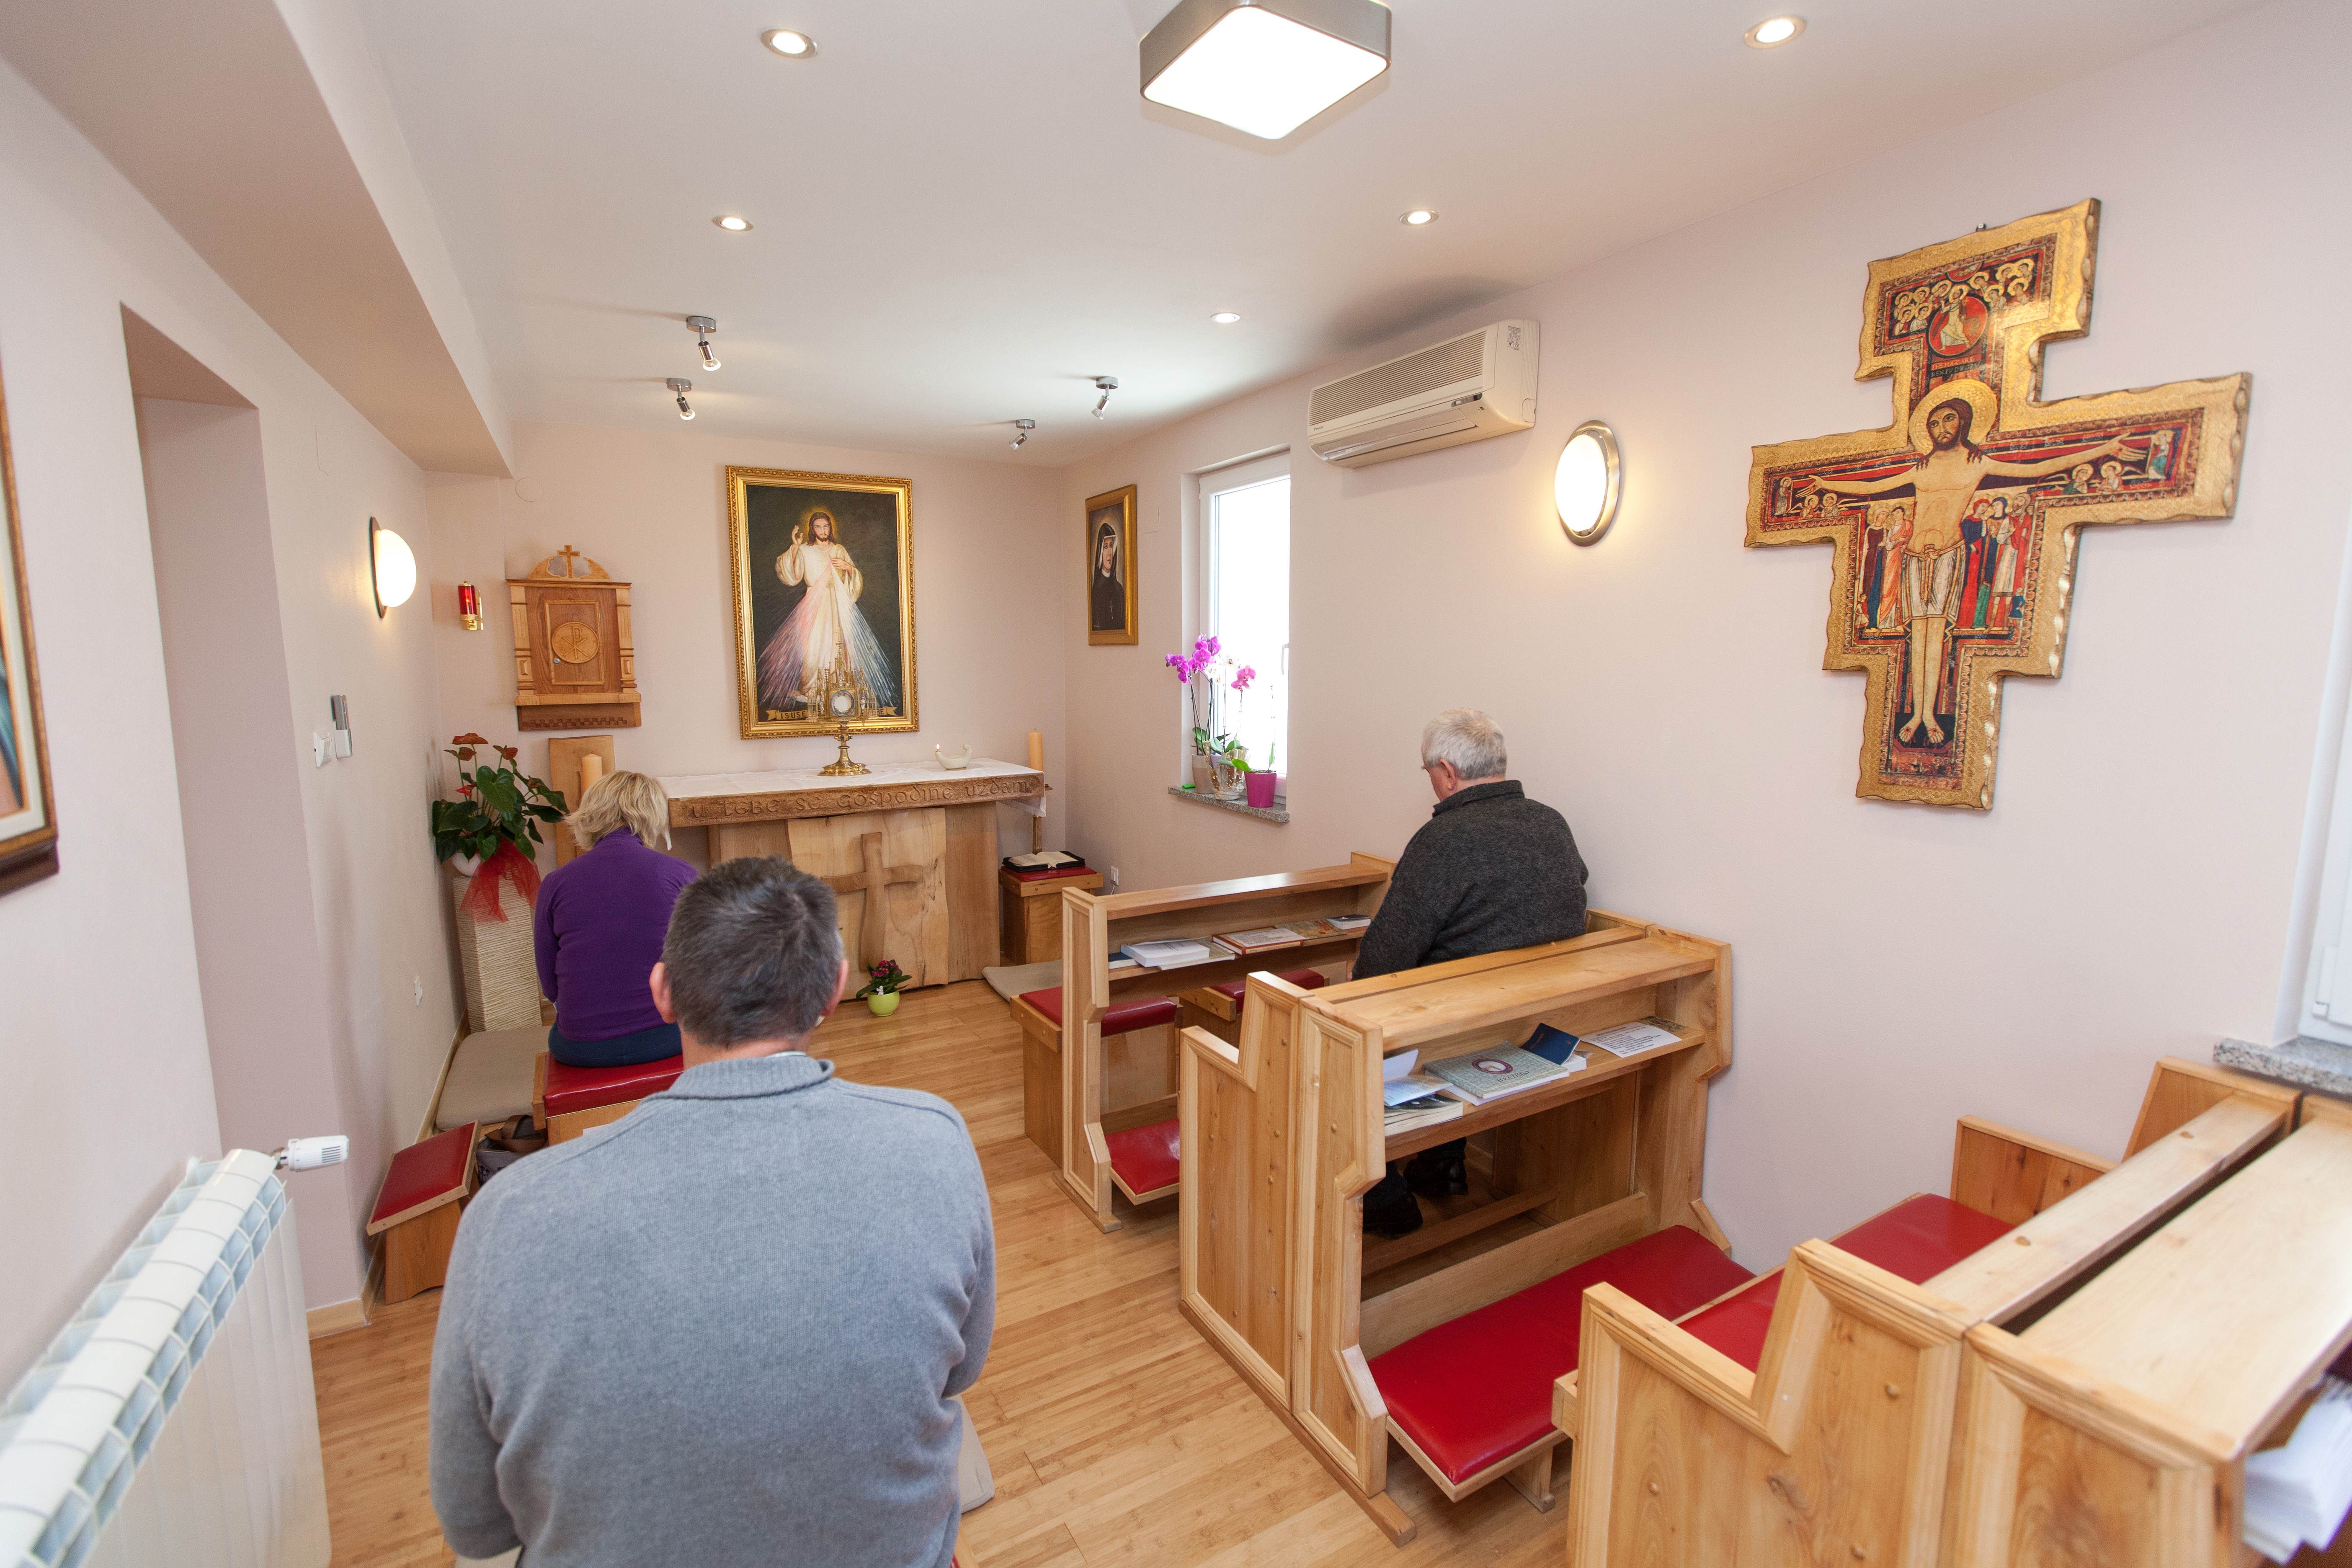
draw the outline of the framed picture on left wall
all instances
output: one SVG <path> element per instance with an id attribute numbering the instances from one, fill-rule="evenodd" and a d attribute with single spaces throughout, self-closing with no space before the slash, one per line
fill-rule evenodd
<path id="1" fill-rule="evenodd" d="M 1088 499 L 1085 504 L 1089 645 L 1130 645 L 1137 644 L 1136 486 L 1129 486 Z"/>
<path id="2" fill-rule="evenodd" d="M 0 506 L 5 508 L 6 547 L 0 551 L 0 894 L 9 891 L 58 871 L 58 835 L 47 753 L 20 523 L 9 444 L 5 394 L 0 392 Z"/>

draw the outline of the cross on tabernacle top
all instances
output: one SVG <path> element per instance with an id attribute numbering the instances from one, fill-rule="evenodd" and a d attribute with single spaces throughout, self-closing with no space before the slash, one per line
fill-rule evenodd
<path id="1" fill-rule="evenodd" d="M 565 574 L 570 575 L 574 574 L 574 564 L 581 552 L 568 544 L 555 553 L 565 562 Z"/>
<path id="2" fill-rule="evenodd" d="M 895 884 L 921 883 L 926 871 L 922 866 L 885 867 L 881 833 L 862 834 L 859 842 L 862 868 L 858 873 L 824 879 L 836 893 L 862 892 L 865 896 L 860 919 L 859 963 L 869 972 L 883 961 L 885 937 L 887 928 L 887 888 Z"/>
<path id="3" fill-rule="evenodd" d="M 1746 545 L 1832 542 L 1836 553 L 1823 668 L 1864 671 L 1867 706 L 1857 795 L 1985 809 L 1992 804 L 2001 681 L 2012 673 L 2054 679 L 2061 672 L 2078 529 L 2087 523 L 2225 518 L 2233 510 L 2250 375 L 2040 402 L 2044 343 L 2087 333 L 2099 207 L 2089 201 L 1872 264 L 1868 276 L 1857 380 L 1890 376 L 1896 422 L 1878 429 L 1754 447 L 1749 480 Z"/>

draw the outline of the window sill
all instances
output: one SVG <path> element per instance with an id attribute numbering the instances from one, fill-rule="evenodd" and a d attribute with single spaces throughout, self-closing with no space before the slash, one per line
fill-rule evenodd
<path id="1" fill-rule="evenodd" d="M 2266 1078 L 2337 1096 L 2352 1096 L 2352 1047 L 2301 1035 L 2292 1041 L 2270 1047 L 2228 1037 L 2217 1044 L 2212 1058 L 2218 1065 L 2240 1068 Z"/>
<path id="2" fill-rule="evenodd" d="M 1286 824 L 1291 820 L 1286 809 L 1286 797 L 1276 796 L 1276 805 L 1271 808 L 1253 807 L 1241 801 L 1228 801 L 1203 795 L 1195 790 L 1178 786 L 1169 786 L 1168 793 L 1171 795 L 1192 804 L 1230 812 L 1277 824 Z"/>

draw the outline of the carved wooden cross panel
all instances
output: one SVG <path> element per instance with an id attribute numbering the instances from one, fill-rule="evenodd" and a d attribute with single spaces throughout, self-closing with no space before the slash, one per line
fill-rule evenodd
<path id="1" fill-rule="evenodd" d="M 927 869 L 921 866 L 885 866 L 882 833 L 862 834 L 859 842 L 862 869 L 856 874 L 826 878 L 827 883 L 838 893 L 861 892 L 865 895 L 861 910 L 858 942 L 860 966 L 869 972 L 883 962 L 888 921 L 886 889 L 893 884 L 921 884 Z"/>
<path id="2" fill-rule="evenodd" d="M 2088 331 L 2099 206 L 2092 200 L 1872 264 L 1866 289 L 1857 380 L 1891 377 L 1895 423 L 1878 429 L 1754 447 L 1744 542 L 1750 547 L 1827 542 L 1836 546 L 1823 668 L 1864 671 L 1867 704 L 1856 795 L 1983 809 L 1992 805 L 2001 680 L 2011 674 L 2055 678 L 2061 673 L 2078 531 L 2085 523 L 2225 518 L 2232 514 L 2251 381 L 2247 374 L 2041 402 L 2042 345 Z"/>

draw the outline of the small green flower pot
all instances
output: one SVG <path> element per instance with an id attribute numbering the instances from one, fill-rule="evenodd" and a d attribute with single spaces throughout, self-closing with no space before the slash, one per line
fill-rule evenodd
<path id="1" fill-rule="evenodd" d="M 871 994 L 866 999 L 872 1014 L 877 1016 L 887 1016 L 895 1013 L 899 1005 L 900 995 L 898 992 Z"/>

